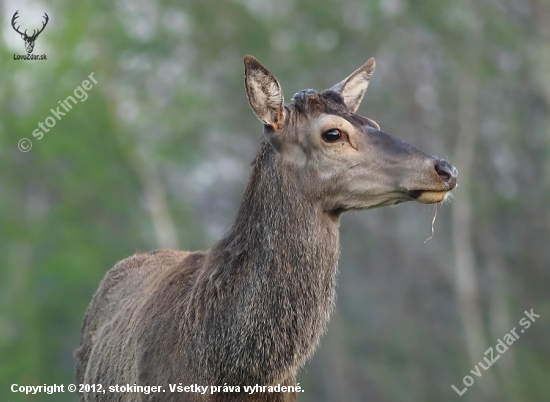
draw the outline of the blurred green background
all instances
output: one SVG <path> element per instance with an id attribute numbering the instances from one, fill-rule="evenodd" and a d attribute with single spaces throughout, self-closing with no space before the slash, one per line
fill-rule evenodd
<path id="1" fill-rule="evenodd" d="M 205 249 L 218 238 L 235 214 L 254 155 L 262 138 L 261 125 L 249 108 L 243 85 L 243 55 L 252 53 L 278 77 L 288 100 L 298 89 L 331 87 L 374 55 L 378 66 L 359 112 L 377 121 L 385 131 L 449 160 L 459 169 L 459 184 L 452 201 L 438 209 L 434 237 L 428 241 L 435 207 L 413 203 L 344 215 L 341 225 L 341 256 L 337 307 L 319 350 L 298 376 L 304 390 L 299 401 L 548 401 L 550 393 L 550 6 L 549 0 L 291 0 L 177 1 L 163 0 L 67 1 L 10 1 L 1 1 L 0 86 L 0 336 L 0 401 L 77 401 L 73 393 L 28 396 L 10 393 L 10 385 L 68 384 L 74 382 L 72 353 L 78 344 L 81 319 L 102 276 L 119 260 L 133 253 L 163 247 Z M 487 349 L 508 333 L 531 308 L 540 316 L 481 378 L 470 373 Z M 79 102 L 39 140 L 31 134 L 93 71 L 96 81 L 84 102 Z M 40 28 L 43 12 L 49 13 L 49 24 L 37 39 L 34 54 L 47 54 L 47 61 L 14 61 L 13 54 L 25 54 L 24 42 L 9 24 L 18 9 L 22 28 Z M 450 387 L 462 388 L 466 374 L 476 381 L 462 397 Z M 30 152 L 18 151 L 18 141 L 25 137 L 33 141 Z"/>

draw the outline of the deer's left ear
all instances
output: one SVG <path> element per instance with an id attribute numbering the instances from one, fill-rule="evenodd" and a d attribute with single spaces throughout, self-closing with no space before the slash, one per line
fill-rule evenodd
<path id="1" fill-rule="evenodd" d="M 284 125 L 285 119 L 284 100 L 282 91 L 278 81 L 258 60 L 251 56 L 247 55 L 244 59 L 245 71 L 245 85 L 249 103 L 255 114 L 263 123 L 276 130 L 280 130 Z"/>
<path id="2" fill-rule="evenodd" d="M 365 64 L 354 72 L 344 80 L 332 87 L 331 90 L 332 90 L 338 93 L 342 96 L 347 107 L 350 112 L 355 113 L 359 106 L 369 85 L 370 80 L 375 68 L 375 58 L 370 58 Z"/>

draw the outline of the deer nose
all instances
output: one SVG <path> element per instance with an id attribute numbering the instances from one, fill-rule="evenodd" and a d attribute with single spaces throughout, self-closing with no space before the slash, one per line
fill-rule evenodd
<path id="1" fill-rule="evenodd" d="M 438 159 L 435 164 L 434 168 L 436 172 L 443 182 L 447 185 L 450 190 L 456 186 L 458 170 L 446 161 L 441 159 Z"/>

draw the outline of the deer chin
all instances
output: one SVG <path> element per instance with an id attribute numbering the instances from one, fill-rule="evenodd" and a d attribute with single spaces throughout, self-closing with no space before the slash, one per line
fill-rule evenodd
<path id="1" fill-rule="evenodd" d="M 440 203 L 446 200 L 449 193 L 446 189 L 445 191 L 415 191 L 413 197 L 417 201 L 424 204 L 429 204 Z"/>

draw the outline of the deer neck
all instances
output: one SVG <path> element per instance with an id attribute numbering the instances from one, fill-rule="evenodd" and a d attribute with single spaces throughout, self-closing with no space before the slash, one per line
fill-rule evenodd
<path id="1" fill-rule="evenodd" d="M 339 248 L 338 235 L 338 219 L 325 214 L 303 195 L 294 167 L 283 165 L 270 145 L 264 144 L 255 160 L 252 174 L 236 219 L 223 238 L 213 246 L 206 260 L 208 280 L 215 285 L 216 299 L 223 300 L 214 314 L 223 322 L 225 334 L 234 334 L 225 340 L 226 350 L 216 352 L 222 354 L 233 348 L 232 352 L 243 358 L 242 370 L 249 373 L 242 378 L 223 378 L 234 381 L 255 381 L 266 384 L 296 370 L 313 352 L 324 330 L 334 303 L 334 298 Z M 235 361 L 230 372 L 236 372 Z"/>

